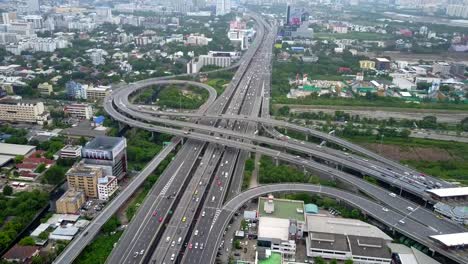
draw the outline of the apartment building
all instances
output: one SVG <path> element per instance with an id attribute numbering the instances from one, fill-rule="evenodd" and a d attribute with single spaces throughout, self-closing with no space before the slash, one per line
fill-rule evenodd
<path id="1" fill-rule="evenodd" d="M 73 214 L 77 213 L 82 206 L 86 201 L 85 197 L 84 192 L 79 190 L 69 189 L 56 201 L 56 209 L 57 213 L 62 214 Z"/>
<path id="2" fill-rule="evenodd" d="M 46 82 L 39 84 L 37 88 L 38 90 L 40 95 L 47 96 L 51 95 L 51 94 L 53 91 L 53 86 L 50 84 Z"/>
<path id="3" fill-rule="evenodd" d="M 89 166 L 81 162 L 77 164 L 70 168 L 66 174 L 69 188 L 73 188 L 77 190 L 83 190 L 87 198 L 99 198 L 97 187 L 98 183 L 98 179 L 103 177 L 104 173 L 103 169 L 99 167 L 95 166 Z"/>
<path id="4" fill-rule="evenodd" d="M 86 89 L 86 97 L 88 101 L 93 102 L 100 101 L 104 99 L 111 91 L 111 87 L 109 86 L 99 86 L 95 87 L 91 86 Z"/>
<path id="5" fill-rule="evenodd" d="M 0 101 L 0 121 L 19 122 L 33 123 L 42 124 L 48 120 L 49 114 L 45 109 L 43 102 L 39 102 L 25 103 L 18 100 L 13 100 L 5 99 Z"/>
<path id="6" fill-rule="evenodd" d="M 72 104 L 64 106 L 64 113 L 68 116 L 75 117 L 83 119 L 91 119 L 93 116 L 93 110 L 91 105 L 90 104 L 80 103 L 75 103 L 77 104 Z"/>
<path id="7" fill-rule="evenodd" d="M 84 146 L 82 150 L 82 156 L 85 163 L 100 166 L 107 169 L 106 170 L 110 172 L 105 175 L 111 175 L 121 177 L 125 175 L 127 171 L 126 140 L 125 138 L 116 137 L 98 136 Z"/>
<path id="8" fill-rule="evenodd" d="M 98 196 L 99 200 L 109 200 L 109 199 L 118 189 L 118 184 L 117 177 L 113 176 L 104 176 L 106 177 L 99 178 L 98 181 Z"/>

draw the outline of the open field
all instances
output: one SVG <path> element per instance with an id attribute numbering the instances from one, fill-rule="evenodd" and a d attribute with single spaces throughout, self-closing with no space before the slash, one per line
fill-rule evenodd
<path id="1" fill-rule="evenodd" d="M 411 139 L 395 138 L 385 138 L 382 145 L 379 140 L 372 138 L 368 138 L 358 137 L 351 140 L 384 156 L 411 166 L 420 171 L 428 174 L 437 177 L 453 182 L 458 182 L 464 185 L 468 186 L 468 143 L 432 140 L 409 138 Z"/>
<path id="2" fill-rule="evenodd" d="M 464 111 L 456 110 L 430 109 L 410 108 L 384 107 L 349 106 L 327 105 L 293 105 L 289 104 L 286 106 L 290 107 L 290 112 L 294 112 L 298 113 L 303 112 L 321 112 L 333 114 L 338 110 L 344 111 L 353 115 L 357 115 L 364 117 L 382 119 L 387 119 L 391 117 L 395 119 L 413 119 L 420 120 L 426 116 L 436 116 L 438 122 L 447 123 L 458 123 L 465 118 L 468 117 L 468 112 Z M 284 104 L 275 104 L 272 108 L 277 109 L 286 105 Z"/>

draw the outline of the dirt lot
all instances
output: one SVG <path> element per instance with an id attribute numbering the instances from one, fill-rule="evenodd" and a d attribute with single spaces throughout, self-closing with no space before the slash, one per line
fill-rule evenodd
<path id="1" fill-rule="evenodd" d="M 437 148 L 406 147 L 404 147 L 393 145 L 382 145 L 374 143 L 369 144 L 362 144 L 366 147 L 372 150 L 377 153 L 380 153 L 384 156 L 394 160 L 414 160 L 437 161 L 444 161 L 449 160 L 458 159 L 458 157 L 452 155 L 447 151 L 443 149 Z"/>

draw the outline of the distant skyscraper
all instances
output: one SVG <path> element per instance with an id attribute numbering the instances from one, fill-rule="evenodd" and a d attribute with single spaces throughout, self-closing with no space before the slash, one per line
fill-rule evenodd
<path id="1" fill-rule="evenodd" d="M 40 7 L 39 0 L 26 0 L 27 10 L 28 13 L 39 13 L 40 11 Z"/>
<path id="2" fill-rule="evenodd" d="M 286 24 L 289 24 L 290 18 L 291 7 L 288 3 L 286 11 Z"/>
<path id="3" fill-rule="evenodd" d="M 230 0 L 216 0 L 216 15 L 219 16 L 225 15 L 231 12 L 231 5 Z"/>

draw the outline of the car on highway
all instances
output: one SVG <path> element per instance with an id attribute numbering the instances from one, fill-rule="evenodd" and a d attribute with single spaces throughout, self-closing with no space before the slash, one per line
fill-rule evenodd
<path id="1" fill-rule="evenodd" d="M 396 196 L 396 194 L 394 193 L 389 193 L 390 196 L 395 198 Z"/>
<path id="2" fill-rule="evenodd" d="M 182 219 L 182 222 L 186 222 L 186 218 L 185 215 Z"/>
<path id="3" fill-rule="evenodd" d="M 155 216 L 157 215 L 157 211 L 154 211 L 152 215 Z"/>
<path id="4" fill-rule="evenodd" d="M 198 234 L 198 230 L 195 230 L 194 235 L 197 236 Z"/>
<path id="5" fill-rule="evenodd" d="M 202 217 L 206 216 L 205 215 L 205 211 L 202 212 Z"/>
<path id="6" fill-rule="evenodd" d="M 171 261 L 174 261 L 175 257 L 175 256 L 174 252 L 171 256 Z"/>
<path id="7" fill-rule="evenodd" d="M 389 210 L 388 208 L 384 207 L 382 207 L 382 210 L 386 212 L 390 211 Z"/>
<path id="8" fill-rule="evenodd" d="M 163 221 L 163 217 L 159 217 L 158 221 L 161 222 Z"/>
<path id="9" fill-rule="evenodd" d="M 199 248 L 198 247 L 198 242 L 196 242 L 195 245 L 195 249 Z"/>
<path id="10" fill-rule="evenodd" d="M 192 249 L 192 243 L 189 243 L 188 248 L 191 249 Z"/>
<path id="11" fill-rule="evenodd" d="M 406 209 L 409 211 L 414 211 L 414 208 L 410 206 L 409 205 Z"/>
<path id="12" fill-rule="evenodd" d="M 398 222 L 403 225 L 406 223 L 402 220 L 399 220 Z"/>

